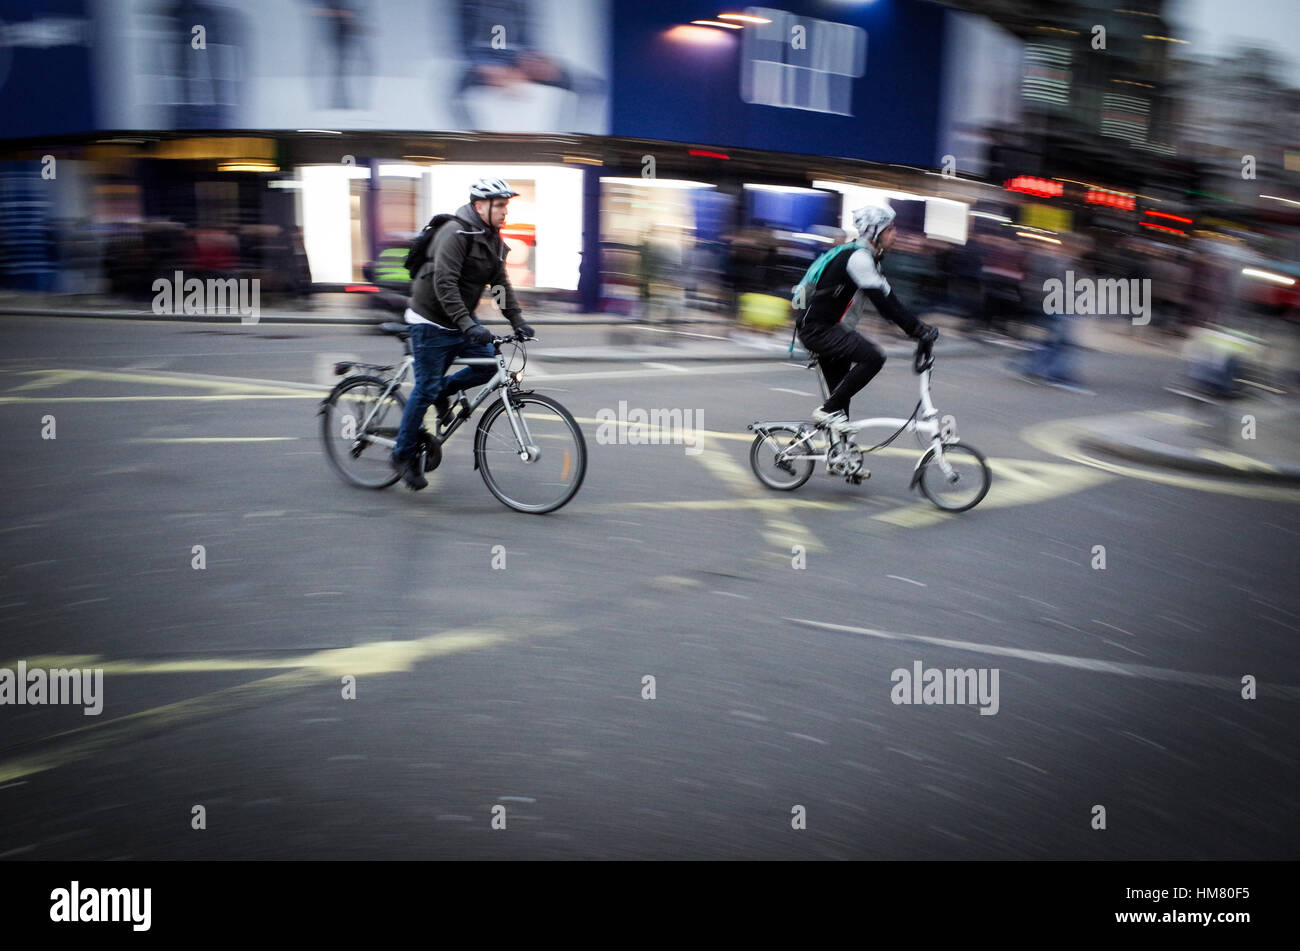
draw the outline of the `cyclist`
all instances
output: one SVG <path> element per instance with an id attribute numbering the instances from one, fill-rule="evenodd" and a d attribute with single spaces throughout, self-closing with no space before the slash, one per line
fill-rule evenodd
<path id="1" fill-rule="evenodd" d="M 856 242 L 830 249 L 809 267 L 796 293 L 796 302 L 805 305 L 796 319 L 796 332 L 807 350 L 817 356 L 830 393 L 829 399 L 812 413 L 814 421 L 831 429 L 837 435 L 855 432 L 847 416 L 850 398 L 868 384 L 882 367 L 886 359 L 883 350 L 857 332 L 856 325 L 863 299 L 870 300 L 880 314 L 900 326 L 912 339 L 932 341 L 938 337 L 938 330 L 918 320 L 900 303 L 880 270 L 880 260 L 895 239 L 895 212 L 887 207 L 865 206 L 853 212 L 854 224 L 860 234 Z"/>
<path id="2" fill-rule="evenodd" d="M 451 421 L 450 397 L 470 387 L 486 382 L 496 373 L 494 366 L 468 366 L 444 379 L 446 368 L 455 357 L 492 357 L 492 333 L 476 321 L 474 314 L 486 285 L 504 288 L 503 312 L 518 335 L 525 339 L 535 336 L 532 328 L 524 322 L 505 268 L 506 245 L 498 233 L 506 218 L 509 199 L 517 195 L 503 179 L 481 179 L 471 186 L 469 201 L 439 225 L 429 245 L 428 256 L 412 282 L 410 304 L 405 312 L 414 362 L 414 386 L 404 411 L 391 462 L 412 491 L 428 486 L 417 461 L 418 435 L 429 405 L 434 404 L 441 422 Z"/>

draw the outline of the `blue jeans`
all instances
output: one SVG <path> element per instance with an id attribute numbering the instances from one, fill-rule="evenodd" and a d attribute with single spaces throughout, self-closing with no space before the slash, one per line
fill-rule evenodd
<path id="1" fill-rule="evenodd" d="M 494 354 L 491 345 L 474 346 L 469 344 L 464 333 L 458 330 L 449 330 L 433 324 L 412 324 L 410 338 L 414 363 L 415 384 L 405 408 L 392 456 L 394 460 L 400 462 L 410 457 L 416 449 L 418 437 L 427 410 L 440 395 L 451 397 L 462 390 L 489 381 L 496 373 L 495 366 L 466 366 L 450 377 L 444 377 L 448 365 L 457 357 L 492 358 Z"/>

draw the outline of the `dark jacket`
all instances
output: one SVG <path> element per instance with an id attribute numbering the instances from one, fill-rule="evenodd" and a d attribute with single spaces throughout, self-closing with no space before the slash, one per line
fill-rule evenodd
<path id="1" fill-rule="evenodd" d="M 444 328 L 468 331 L 477 323 L 474 315 L 485 286 L 501 286 L 504 292 L 502 311 L 516 329 L 522 322 L 521 311 L 506 273 L 505 260 L 507 249 L 497 230 L 487 225 L 467 202 L 453 215 L 440 215 L 435 220 L 435 234 L 429 246 L 428 257 L 411 284 L 410 306 L 417 314 Z"/>
<path id="2" fill-rule="evenodd" d="M 808 295 L 806 310 L 797 313 L 796 324 L 801 339 L 816 353 L 809 340 L 815 342 L 840 324 L 857 294 L 861 293 L 873 304 L 880 315 L 896 324 L 910 336 L 915 337 L 923 328 L 920 323 L 895 296 L 879 267 L 880 252 L 872 253 L 870 248 L 846 247 L 827 262 L 815 286 Z M 850 262 L 857 258 L 857 269 L 850 268 Z"/>

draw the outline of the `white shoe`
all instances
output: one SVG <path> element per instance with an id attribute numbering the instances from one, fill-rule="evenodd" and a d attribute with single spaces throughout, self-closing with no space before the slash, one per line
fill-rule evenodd
<path id="1" fill-rule="evenodd" d="M 834 435 L 846 435 L 856 433 L 858 429 L 852 425 L 842 411 L 828 412 L 819 407 L 812 412 L 812 418 L 814 422 L 829 429 Z"/>

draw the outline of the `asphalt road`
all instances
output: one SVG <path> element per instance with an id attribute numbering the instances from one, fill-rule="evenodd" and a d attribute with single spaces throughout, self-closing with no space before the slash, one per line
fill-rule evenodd
<path id="1" fill-rule="evenodd" d="M 361 329 L 13 318 L 0 320 L 0 415 L 7 444 L 5 518 L 0 530 L 0 666 L 102 668 L 102 714 L 71 706 L 0 705 L 0 859 L 449 858 L 1296 859 L 1297 713 L 1300 698 L 1295 493 L 1068 459 L 1068 419 L 1165 406 L 1163 358 L 1090 354 L 1085 367 L 1093 397 L 1025 385 L 988 356 L 938 361 L 934 401 L 993 462 L 996 483 L 983 505 L 962 516 L 940 514 L 907 488 L 915 450 L 880 454 L 861 487 L 820 474 L 792 496 L 763 490 L 747 468 L 748 421 L 804 417 L 820 399 L 809 371 L 779 363 L 681 363 L 558 363 L 530 366 L 529 382 L 584 420 L 591 463 L 575 502 L 551 516 L 518 515 L 495 501 L 473 469 L 467 429 L 450 442 L 426 492 L 348 487 L 324 461 L 315 412 L 333 359 L 395 360 L 392 342 Z M 623 400 L 631 407 L 693 410 L 702 446 L 597 444 L 595 414 Z M 894 704 L 894 671 L 922 668 L 998 670 L 996 705 Z M 916 399 L 916 377 L 896 358 L 854 405 L 855 415 L 907 415 Z M 1242 698 L 1245 676 L 1257 678 L 1257 699 Z"/>

